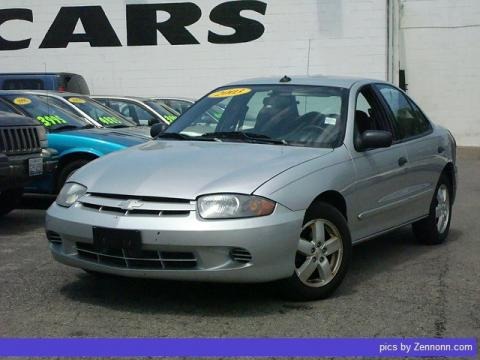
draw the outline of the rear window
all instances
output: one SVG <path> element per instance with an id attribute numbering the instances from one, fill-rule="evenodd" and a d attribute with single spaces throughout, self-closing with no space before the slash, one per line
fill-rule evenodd
<path id="1" fill-rule="evenodd" d="M 44 83 L 42 80 L 38 79 L 8 79 L 3 82 L 2 90 L 43 90 L 44 88 Z"/>

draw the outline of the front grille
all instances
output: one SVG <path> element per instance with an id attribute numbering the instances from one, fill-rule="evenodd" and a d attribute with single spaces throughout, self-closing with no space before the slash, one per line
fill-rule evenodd
<path id="1" fill-rule="evenodd" d="M 20 154 L 36 152 L 41 152 L 41 147 L 38 133 L 36 127 L 30 126 L 32 127 L 0 127 L 0 153 L 13 154 Z"/>
<path id="2" fill-rule="evenodd" d="M 48 240 L 52 243 L 57 244 L 62 244 L 62 239 L 60 235 L 60 234 L 57 233 L 52 231 L 47 231 L 46 235 Z"/>
<path id="3" fill-rule="evenodd" d="M 116 267 L 134 269 L 158 270 L 181 269 L 193 269 L 197 267 L 197 260 L 194 254 L 190 252 L 180 252 L 162 251 L 142 250 L 140 254 L 129 254 L 127 250 L 121 249 L 120 250 L 112 249 L 105 251 L 100 251 L 94 248 L 93 244 L 81 243 L 76 243 L 78 257 L 81 259 L 105 265 Z"/>
<path id="4" fill-rule="evenodd" d="M 91 193 L 81 198 L 79 202 L 85 210 L 121 216 L 148 216 L 157 217 L 161 216 L 180 217 L 188 216 L 191 211 L 195 210 L 195 203 L 188 200 L 180 199 L 157 198 L 120 195 L 95 194 Z"/>
<path id="5" fill-rule="evenodd" d="M 252 256 L 248 250 L 240 248 L 235 248 L 230 251 L 230 256 L 233 260 L 238 262 L 245 263 L 251 262 L 252 258 Z"/>

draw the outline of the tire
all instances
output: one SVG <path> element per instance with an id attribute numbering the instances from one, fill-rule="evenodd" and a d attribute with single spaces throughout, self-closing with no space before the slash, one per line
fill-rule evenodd
<path id="1" fill-rule="evenodd" d="M 23 194 L 23 188 L 16 188 L 14 189 L 9 189 L 4 191 L 0 191 L 0 216 L 3 216 L 7 214 L 17 207 L 19 204 Z"/>
<path id="2" fill-rule="evenodd" d="M 413 223 L 412 228 L 417 240 L 428 245 L 435 245 L 443 243 L 447 237 L 449 232 L 452 214 L 452 186 L 450 181 L 446 175 L 442 174 L 436 187 L 434 195 L 431 202 L 429 216 L 426 218 Z"/>
<path id="3" fill-rule="evenodd" d="M 352 246 L 349 228 L 345 218 L 336 208 L 326 203 L 320 202 L 311 206 L 305 216 L 301 236 L 295 258 L 295 272 L 290 278 L 280 281 L 279 286 L 284 296 L 290 299 L 303 301 L 323 299 L 328 297 L 338 288 L 346 274 L 351 260 Z M 313 269 L 311 276 L 307 275 Z M 315 231 L 319 234 L 315 237 Z"/>
<path id="4" fill-rule="evenodd" d="M 71 175 L 80 168 L 87 164 L 93 160 L 83 159 L 79 159 L 66 164 L 63 168 L 60 169 L 58 177 L 57 186 L 57 192 L 59 192 L 62 188 L 65 183 Z"/>

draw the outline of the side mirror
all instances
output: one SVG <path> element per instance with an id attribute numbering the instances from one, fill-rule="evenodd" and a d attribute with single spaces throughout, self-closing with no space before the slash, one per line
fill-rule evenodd
<path id="1" fill-rule="evenodd" d="M 151 137 L 154 138 L 161 134 L 162 133 L 166 130 L 168 126 L 166 124 L 162 123 L 156 123 L 151 127 L 150 132 Z"/>
<path id="2" fill-rule="evenodd" d="M 378 130 L 365 130 L 359 137 L 357 141 L 357 147 L 361 152 L 367 149 L 386 148 L 391 146 L 393 141 L 393 137 L 391 132 Z"/>
<path id="3" fill-rule="evenodd" d="M 153 118 L 149 120 L 148 121 L 148 126 L 152 126 L 161 122 L 157 119 Z"/>

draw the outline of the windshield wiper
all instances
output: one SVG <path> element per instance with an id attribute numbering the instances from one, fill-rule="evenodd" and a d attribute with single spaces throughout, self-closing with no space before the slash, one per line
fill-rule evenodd
<path id="1" fill-rule="evenodd" d="M 203 138 L 200 136 L 191 136 L 183 134 L 177 133 L 172 133 L 162 133 L 155 138 L 160 139 L 171 139 L 176 140 L 197 141 L 215 141 L 215 139 L 213 138 Z"/>
<path id="2" fill-rule="evenodd" d="M 87 125 L 81 127 L 81 129 L 88 129 L 95 128 L 95 126 L 91 124 L 87 124 Z"/>
<path id="3" fill-rule="evenodd" d="M 111 128 L 115 129 L 124 128 L 130 127 L 130 126 L 122 124 L 117 124 L 119 125 L 109 126 L 106 128 Z"/>
<path id="4" fill-rule="evenodd" d="M 287 141 L 283 139 L 274 139 L 266 135 L 247 132 L 242 132 L 238 131 L 236 132 L 219 132 L 207 133 L 201 136 L 205 138 L 222 139 L 229 139 L 244 140 L 248 142 L 257 143 L 273 144 L 284 145 L 288 145 Z"/>
<path id="5" fill-rule="evenodd" d="M 184 140 L 191 140 L 191 138 L 190 136 L 178 133 L 162 133 L 158 135 L 157 138 L 165 139 Z"/>

